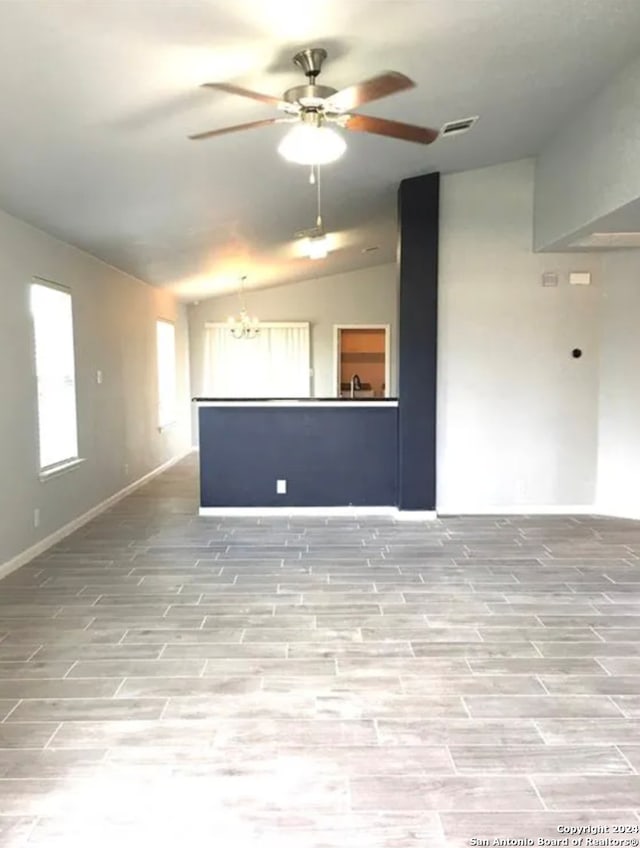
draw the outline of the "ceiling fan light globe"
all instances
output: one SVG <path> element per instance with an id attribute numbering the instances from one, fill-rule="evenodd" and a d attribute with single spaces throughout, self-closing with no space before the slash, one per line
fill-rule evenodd
<path id="1" fill-rule="evenodd" d="M 341 135 L 330 127 L 313 125 L 308 123 L 300 123 L 293 127 L 280 143 L 278 151 L 282 157 L 293 163 L 305 165 L 324 165 L 335 161 L 343 155 L 346 149 L 346 143 Z"/>

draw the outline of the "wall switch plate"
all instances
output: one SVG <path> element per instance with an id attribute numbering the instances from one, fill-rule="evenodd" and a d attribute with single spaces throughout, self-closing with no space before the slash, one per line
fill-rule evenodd
<path id="1" fill-rule="evenodd" d="M 572 285 L 590 285 L 591 281 L 591 273 L 587 271 L 576 271 L 574 272 L 570 272 L 569 277 L 569 283 Z"/>
<path id="2" fill-rule="evenodd" d="M 33 524 L 34 528 L 38 528 L 40 524 L 40 510 L 39 508 L 35 508 L 33 514 Z"/>
<path id="3" fill-rule="evenodd" d="M 278 479 L 276 482 L 276 494 L 286 494 L 287 490 L 287 481 L 284 479 Z"/>
<path id="4" fill-rule="evenodd" d="M 97 369 L 96 374 L 96 380 L 97 384 L 102 384 L 103 378 L 102 371 Z"/>

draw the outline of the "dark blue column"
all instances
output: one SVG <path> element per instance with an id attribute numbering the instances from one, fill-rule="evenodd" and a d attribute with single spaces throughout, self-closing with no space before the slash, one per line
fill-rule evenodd
<path id="1" fill-rule="evenodd" d="M 435 510 L 436 484 L 436 402 L 437 334 L 438 246 L 439 218 L 439 172 L 403 180 L 399 185 L 398 201 L 400 297 L 399 320 L 399 452 L 398 460 L 399 508 L 405 510 Z"/>

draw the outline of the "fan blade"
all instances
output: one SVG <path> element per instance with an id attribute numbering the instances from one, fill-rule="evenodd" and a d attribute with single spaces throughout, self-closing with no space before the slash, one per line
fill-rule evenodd
<path id="1" fill-rule="evenodd" d="M 225 134 L 269 125 L 287 121 L 287 119 L 277 118 L 271 118 L 227 127 L 195 134 L 187 136 L 191 140 L 199 140 Z"/>
<path id="2" fill-rule="evenodd" d="M 429 144 L 435 141 L 439 135 L 438 130 L 386 119 L 356 114 L 347 116 L 345 125 L 348 130 L 377 134 L 423 144 Z"/>
<path id="3" fill-rule="evenodd" d="M 349 111 L 367 103 L 410 88 L 415 87 L 415 83 L 405 75 L 394 71 L 390 71 L 339 91 L 325 100 L 324 107 L 327 112 L 333 109 L 340 111 Z"/>
<path id="4" fill-rule="evenodd" d="M 201 87 L 213 88 L 219 90 L 229 93 L 253 99 L 264 103 L 278 107 L 282 107 L 282 101 L 278 98 L 250 90 L 228 83 L 204 83 Z"/>

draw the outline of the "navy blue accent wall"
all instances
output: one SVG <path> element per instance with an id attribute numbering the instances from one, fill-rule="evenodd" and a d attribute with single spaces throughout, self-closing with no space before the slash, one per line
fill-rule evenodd
<path id="1" fill-rule="evenodd" d="M 399 319 L 399 400 L 398 507 L 403 510 L 434 510 L 436 493 L 436 406 L 438 254 L 439 210 L 439 173 L 404 179 L 399 186 L 398 201 L 400 298 Z"/>
<path id="2" fill-rule="evenodd" d="M 249 404 L 235 407 L 199 407 L 201 505 L 205 507 L 264 506 L 396 506 L 397 499 L 397 407 L 333 407 L 261 406 Z M 276 493 L 276 479 L 287 479 L 287 493 L 281 496 Z"/>

